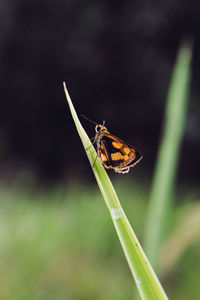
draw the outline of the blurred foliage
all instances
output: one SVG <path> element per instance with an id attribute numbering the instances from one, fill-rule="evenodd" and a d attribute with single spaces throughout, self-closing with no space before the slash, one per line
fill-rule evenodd
<path id="1" fill-rule="evenodd" d="M 175 216 L 175 220 L 173 222 L 173 230 L 166 239 L 164 243 L 160 252 L 159 261 L 160 271 L 163 276 L 167 276 L 167 275 L 169 269 L 169 273 L 177 261 L 179 261 L 182 256 L 187 249 L 187 248 L 192 246 L 196 243 L 199 243 L 200 235 L 200 206 L 199 202 L 194 202 L 192 203 L 185 203 L 184 207 L 178 211 Z M 173 251 L 170 250 L 173 249 Z"/>
<path id="2" fill-rule="evenodd" d="M 180 46 L 169 87 L 168 97 L 166 103 L 165 116 L 163 132 L 158 154 L 158 156 L 150 194 L 149 211 L 147 219 L 145 239 L 145 249 L 148 257 L 155 268 L 157 264 L 158 252 L 165 230 L 165 224 L 169 210 L 172 209 L 173 203 L 173 194 L 177 170 L 185 127 L 186 118 L 190 88 L 190 84 L 191 64 L 193 44 L 190 40 L 184 40 Z"/>
<path id="3" fill-rule="evenodd" d="M 18 187 L 9 188 L 1 186 L 0 195 L 0 237 L 1 243 L 0 254 L 0 276 L 1 280 L 0 299 L 7 299 L 72 299 L 76 300 L 91 299 L 132 299 L 134 291 L 131 275 L 124 258 L 110 219 L 100 194 L 95 188 L 89 186 L 71 182 L 64 187 L 59 187 L 46 190 L 35 191 Z M 199 299 L 199 291 L 200 263 L 198 258 L 200 244 L 200 236 L 191 242 L 191 240 L 185 245 L 179 260 L 173 260 L 165 273 L 165 261 L 162 269 L 163 283 L 170 299 L 195 300 Z M 125 180 L 114 181 L 118 191 L 119 197 L 127 200 L 123 205 L 126 213 L 141 240 L 144 228 L 148 187 Z M 197 196 L 185 190 L 184 195 L 177 195 L 181 198 L 182 208 L 177 204 L 173 213 L 175 220 L 174 225 L 170 224 L 169 235 L 177 232 L 177 225 L 183 217 L 190 214 L 190 218 L 196 213 L 188 203 L 194 201 Z M 185 232 L 184 226 L 179 226 L 179 237 Z M 173 249 L 179 246 L 179 239 L 173 241 Z M 199 222 L 194 222 L 193 227 L 199 227 Z"/>
<path id="4" fill-rule="evenodd" d="M 124 138 L 128 142 L 136 146 L 142 152 L 145 159 L 144 167 L 147 172 L 154 164 L 165 100 L 171 71 L 180 41 L 185 34 L 191 34 L 195 41 L 192 90 L 185 140 L 179 174 L 193 180 L 198 177 L 197 164 L 200 168 L 199 117 L 199 70 L 200 54 L 199 9 L 195 1 L 184 0 L 166 1 L 149 4 L 147 0 L 135 1 L 61 1 L 54 2 L 34 0 L 21 1 L 1 1 L 0 81 L 1 89 L 0 114 L 0 151 L 1 175 L 16 169 L 32 167 L 33 171 L 40 172 L 42 178 L 57 178 L 66 174 L 71 176 L 72 167 L 80 172 L 85 172 L 86 161 L 82 159 L 79 140 L 75 138 L 71 118 L 65 115 L 66 105 L 61 82 L 65 80 L 70 93 L 73 98 L 78 111 L 100 123 L 104 118 L 108 127 L 113 133 Z M 84 123 L 90 136 L 94 135 L 93 125 Z"/>

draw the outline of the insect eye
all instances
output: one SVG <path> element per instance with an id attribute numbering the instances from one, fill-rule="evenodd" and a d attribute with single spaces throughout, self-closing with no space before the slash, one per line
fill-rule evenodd
<path id="1" fill-rule="evenodd" d="M 97 125 L 96 128 L 96 132 L 99 132 L 100 131 L 102 126 L 101 125 Z"/>

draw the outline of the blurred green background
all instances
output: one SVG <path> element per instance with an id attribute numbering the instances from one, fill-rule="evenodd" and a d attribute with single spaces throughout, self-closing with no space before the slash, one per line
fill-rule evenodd
<path id="1" fill-rule="evenodd" d="M 170 299 L 199 299 L 200 264 L 199 260 L 200 238 L 199 172 L 200 164 L 199 105 L 200 47 L 200 8 L 197 1 L 163 1 L 159 4 L 146 1 L 46 1 L 15 1 L 5 1 L 1 3 L 0 81 L 1 91 L 0 114 L 0 299 L 64 299 L 85 300 L 96 299 L 137 299 L 133 281 L 111 221 L 82 147 L 70 115 L 63 92 L 62 81 L 65 80 L 77 111 L 100 123 L 105 119 L 108 130 L 136 147 L 143 155 L 143 161 L 126 175 L 109 173 L 125 211 L 141 243 L 144 239 L 153 177 L 164 120 L 164 115 L 169 84 L 180 41 L 187 36 L 194 40 L 189 102 L 183 139 L 178 157 L 179 164 L 176 173 L 176 185 L 172 195 L 173 203 L 167 214 L 165 234 L 157 259 L 159 277 Z M 83 119 L 82 122 L 90 137 L 94 137 L 94 126 Z"/>
<path id="2" fill-rule="evenodd" d="M 0 276 L 1 280 L 0 299 L 6 299 L 132 299 L 136 299 L 136 289 L 111 220 L 100 193 L 96 187 L 86 184 L 68 182 L 65 186 L 47 189 L 49 191 L 24 189 L 18 187 L 11 190 L 1 187 L 0 220 Z M 199 235 L 200 205 L 191 206 L 196 199 L 194 191 L 183 189 L 178 192 L 176 198 L 176 204 L 169 222 L 175 236 L 168 240 L 159 258 L 160 273 L 159 277 L 170 299 L 199 299 L 199 287 L 200 269 L 199 254 L 200 246 Z M 125 211 L 141 243 L 145 226 L 146 211 L 149 188 L 145 181 L 130 181 L 127 176 L 114 181 L 114 185 L 120 198 Z M 187 215 L 193 220 L 187 220 L 188 226 L 182 225 L 177 233 L 175 229 Z M 170 221 L 173 215 L 173 222 Z"/>

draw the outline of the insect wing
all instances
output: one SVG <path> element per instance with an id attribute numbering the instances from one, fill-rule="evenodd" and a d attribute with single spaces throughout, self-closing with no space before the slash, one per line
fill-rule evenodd
<path id="1" fill-rule="evenodd" d="M 98 155 L 99 155 L 101 159 L 103 164 L 108 168 L 112 168 L 116 170 L 116 172 L 122 168 L 122 169 L 125 167 L 129 167 L 133 166 L 142 158 L 139 152 L 132 147 L 123 142 L 122 140 L 108 133 L 105 133 L 102 137 L 99 143 L 99 148 Z"/>

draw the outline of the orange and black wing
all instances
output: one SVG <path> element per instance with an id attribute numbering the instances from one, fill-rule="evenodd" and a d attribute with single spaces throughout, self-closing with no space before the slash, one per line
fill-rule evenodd
<path id="1" fill-rule="evenodd" d="M 122 140 L 112 135 L 105 133 L 107 134 L 103 135 L 98 144 L 97 150 L 98 154 L 102 162 L 106 168 L 111 168 L 115 169 L 116 172 L 122 173 L 126 173 L 128 172 L 130 167 L 134 166 L 142 157 L 140 153 L 137 150 L 123 142 Z"/>

